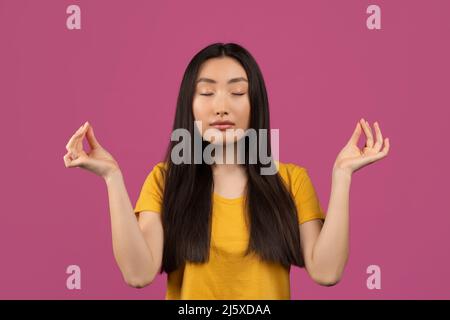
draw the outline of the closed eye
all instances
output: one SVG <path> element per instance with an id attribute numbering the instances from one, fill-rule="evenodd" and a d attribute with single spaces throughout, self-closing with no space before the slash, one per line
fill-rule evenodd
<path id="1" fill-rule="evenodd" d="M 245 93 L 232 93 L 233 95 L 240 96 L 245 95 Z M 199 95 L 206 96 L 210 96 L 214 94 L 212 93 L 208 93 L 210 94 L 201 94 Z"/>

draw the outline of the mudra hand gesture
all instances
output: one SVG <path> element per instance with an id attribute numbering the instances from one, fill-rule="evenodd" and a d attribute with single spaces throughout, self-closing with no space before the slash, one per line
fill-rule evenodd
<path id="1" fill-rule="evenodd" d="M 384 141 L 378 122 L 374 123 L 376 138 L 376 143 L 374 139 L 370 125 L 365 119 L 361 119 L 357 124 L 355 129 L 350 139 L 343 149 L 339 153 L 334 163 L 333 170 L 341 170 L 351 174 L 356 171 L 387 156 L 389 149 L 389 139 L 385 137 Z M 362 151 L 357 145 L 359 139 L 362 131 L 364 131 L 366 138 L 366 143 Z"/>
<path id="2" fill-rule="evenodd" d="M 75 132 L 69 140 L 66 146 L 67 153 L 63 157 L 66 168 L 80 167 L 106 179 L 113 172 L 120 170 L 119 165 L 112 155 L 103 147 L 100 144 L 96 138 L 92 127 L 89 122 L 87 122 Z M 91 150 L 87 152 L 83 149 L 83 138 L 86 137 Z"/>

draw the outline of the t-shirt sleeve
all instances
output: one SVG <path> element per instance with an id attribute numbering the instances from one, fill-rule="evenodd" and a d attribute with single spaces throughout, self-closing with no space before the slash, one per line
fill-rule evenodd
<path id="1" fill-rule="evenodd" d="M 164 172 L 163 163 L 161 162 L 156 164 L 146 178 L 141 189 L 140 193 L 135 205 L 134 211 L 137 216 L 140 211 L 152 211 L 157 213 L 161 213 L 162 209 L 164 184 Z"/>
<path id="2" fill-rule="evenodd" d="M 325 216 L 324 212 L 321 207 L 319 199 L 314 186 L 311 180 L 306 168 L 295 165 L 293 165 L 292 172 L 292 184 L 293 182 L 292 191 L 295 203 L 297 208 L 299 224 L 301 224 L 314 219 L 320 219 L 324 220 Z"/>

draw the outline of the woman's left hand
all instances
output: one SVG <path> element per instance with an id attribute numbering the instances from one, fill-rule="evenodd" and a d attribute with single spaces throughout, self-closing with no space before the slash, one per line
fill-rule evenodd
<path id="1" fill-rule="evenodd" d="M 387 156 L 389 149 L 389 138 L 384 138 L 384 146 L 382 150 L 383 138 L 378 122 L 374 122 L 374 126 L 376 135 L 376 140 L 375 144 L 374 141 L 371 128 L 368 122 L 363 119 L 361 119 L 357 124 L 355 129 L 350 139 L 343 149 L 339 153 L 334 163 L 333 170 L 345 171 L 350 174 L 362 168 Z M 358 148 L 357 144 L 362 131 L 363 129 L 366 137 L 366 142 L 365 146 L 362 150 Z"/>

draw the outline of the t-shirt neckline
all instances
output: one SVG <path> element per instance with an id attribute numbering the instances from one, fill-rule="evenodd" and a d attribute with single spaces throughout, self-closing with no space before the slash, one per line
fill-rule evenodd
<path id="1" fill-rule="evenodd" d="M 244 199 L 244 195 L 240 196 L 241 197 L 231 198 L 227 198 L 220 195 L 215 192 L 213 192 L 214 201 L 215 200 L 217 200 L 226 203 L 232 204 L 242 202 Z"/>

